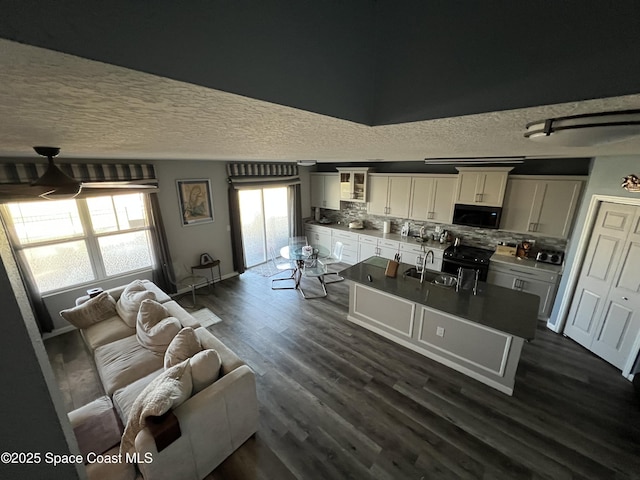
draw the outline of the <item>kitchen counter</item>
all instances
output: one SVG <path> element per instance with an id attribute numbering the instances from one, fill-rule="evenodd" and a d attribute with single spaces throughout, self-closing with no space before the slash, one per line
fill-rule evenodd
<path id="1" fill-rule="evenodd" d="M 386 260 L 379 257 L 372 257 L 340 272 L 349 283 L 350 294 L 348 320 L 388 339 L 509 395 L 513 394 L 517 369 L 524 341 L 534 339 L 537 323 L 539 297 L 534 295 L 480 282 L 477 296 L 471 291 L 456 292 L 455 288 L 432 284 L 430 280 L 442 274 L 430 271 L 428 280 L 421 284 L 419 280 L 402 274 L 412 266 L 400 263 L 397 278 L 385 277 Z"/>
<path id="2" fill-rule="evenodd" d="M 536 261 L 532 259 L 524 258 L 518 258 L 514 256 L 500 255 L 494 253 L 489 262 L 494 262 L 506 265 L 529 268 L 531 269 L 559 274 L 562 274 L 563 269 L 563 265 L 555 265 Z"/>
<path id="3" fill-rule="evenodd" d="M 456 292 L 455 288 L 444 287 L 425 281 L 422 285 L 417 279 L 409 277 L 403 278 L 402 273 L 413 266 L 401 263 L 396 278 L 385 277 L 386 258 L 373 257 L 339 272 L 344 278 L 434 309 L 531 341 L 535 336 L 539 302 L 538 296 L 482 282 L 478 283 L 478 295 L 473 295 L 471 291 Z M 438 274 L 430 273 L 431 277 Z M 372 281 L 367 278 L 370 274 Z"/>
<path id="4" fill-rule="evenodd" d="M 415 244 L 419 245 L 424 244 L 425 248 L 443 250 L 450 246 L 450 242 L 441 243 L 436 241 L 430 240 L 427 242 L 418 242 L 415 237 L 412 236 L 404 237 L 396 233 L 390 233 L 386 234 L 377 229 L 350 229 L 347 225 L 335 224 L 324 224 L 315 221 L 311 221 L 306 224 L 313 225 L 329 228 L 329 229 L 347 232 L 359 235 L 366 235 L 372 237 L 388 240 L 396 241 L 407 244 Z"/>

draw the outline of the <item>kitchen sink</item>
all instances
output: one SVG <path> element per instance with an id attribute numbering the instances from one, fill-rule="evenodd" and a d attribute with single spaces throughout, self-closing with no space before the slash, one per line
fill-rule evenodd
<path id="1" fill-rule="evenodd" d="M 444 287 L 450 288 L 455 286 L 458 280 L 454 276 L 437 272 L 426 270 L 424 276 L 424 280 L 425 282 Z M 403 278 L 410 278 L 420 280 L 421 274 L 415 267 L 411 267 L 403 272 Z"/>
<path id="2" fill-rule="evenodd" d="M 452 287 L 456 286 L 457 282 L 456 276 L 440 274 L 434 279 L 432 281 L 433 284 L 445 287 Z"/>

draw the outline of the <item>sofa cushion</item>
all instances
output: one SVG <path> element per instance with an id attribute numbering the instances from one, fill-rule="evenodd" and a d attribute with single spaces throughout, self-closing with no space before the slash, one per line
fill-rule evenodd
<path id="1" fill-rule="evenodd" d="M 143 300 L 148 299 L 156 300 L 155 293 L 145 288 L 145 286 L 141 280 L 134 280 L 125 288 L 116 304 L 116 308 L 118 313 L 124 322 L 131 328 L 135 328 L 140 305 Z"/>
<path id="2" fill-rule="evenodd" d="M 145 387 L 132 405 L 120 446 L 120 452 L 123 456 L 127 453 L 133 453 L 135 438 L 141 429 L 145 427 L 147 416 L 159 416 L 180 405 L 191 396 L 192 390 L 191 368 L 189 361 L 186 360 L 162 372 Z"/>
<path id="3" fill-rule="evenodd" d="M 178 319 L 183 327 L 191 327 L 195 329 L 201 325 L 195 317 L 194 317 L 175 301 L 173 300 L 162 304 L 169 313 L 169 315 Z"/>
<path id="4" fill-rule="evenodd" d="M 238 357 L 238 356 L 216 337 L 205 328 L 201 327 L 194 330 L 203 349 L 212 349 L 216 350 L 220 357 L 221 361 L 221 375 L 225 375 L 246 363 Z"/>
<path id="5" fill-rule="evenodd" d="M 130 411 L 135 400 L 142 391 L 151 381 L 164 372 L 163 367 L 151 373 L 116 391 L 113 395 L 113 404 L 118 415 L 123 424 L 126 425 Z"/>
<path id="6" fill-rule="evenodd" d="M 117 390 L 163 367 L 163 357 L 157 355 L 140 345 L 135 335 L 96 348 L 94 357 L 96 366 L 106 394 L 111 395 Z"/>
<path id="7" fill-rule="evenodd" d="M 94 298 L 90 298 L 87 302 L 82 304 L 59 312 L 64 319 L 73 325 L 80 329 L 86 328 L 94 324 L 112 317 L 117 314 L 116 309 L 116 302 L 114 298 L 106 292 L 102 292 Z"/>
<path id="8" fill-rule="evenodd" d="M 213 383 L 219 378 L 221 363 L 220 357 L 216 351 L 208 348 L 197 353 L 189 359 L 191 367 L 193 386 L 193 394 L 196 394 Z"/>
<path id="9" fill-rule="evenodd" d="M 136 333 L 139 343 L 144 347 L 158 355 L 164 355 L 169 344 L 182 327 L 178 319 L 170 316 L 168 310 L 162 305 L 154 300 L 146 299 L 141 302 L 139 311 L 137 316 Z"/>
<path id="10" fill-rule="evenodd" d="M 108 319 L 90 326 L 82 330 L 81 333 L 86 343 L 92 351 L 101 346 L 136 334 L 135 329 L 130 327 L 117 315 Z"/>
<path id="11" fill-rule="evenodd" d="M 197 336 L 191 327 L 186 327 L 181 329 L 168 346 L 164 356 L 164 365 L 165 369 L 169 368 L 191 357 L 202 350 L 201 344 Z"/>
<path id="12" fill-rule="evenodd" d="M 119 443 L 123 432 L 122 424 L 118 419 L 115 413 L 112 402 L 108 397 L 103 396 L 69 413 L 68 417 L 76 438 L 81 454 L 86 457 L 89 452 L 93 452 L 97 454 L 101 454 Z"/>

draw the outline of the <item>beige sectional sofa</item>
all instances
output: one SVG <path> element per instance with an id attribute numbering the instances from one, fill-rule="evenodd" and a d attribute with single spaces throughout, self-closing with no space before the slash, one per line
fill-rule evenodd
<path id="1" fill-rule="evenodd" d="M 194 332 L 179 332 L 194 334 L 202 350 L 215 349 L 220 367 L 217 380 L 193 394 L 171 410 L 178 424 L 178 438 L 170 437 L 168 446 L 163 446 L 158 452 L 158 429 L 162 432 L 163 426 L 151 430 L 148 425 L 135 434 L 134 449 L 138 462 L 127 462 L 124 457 L 117 463 L 92 462 L 86 466 L 89 479 L 132 479 L 141 477 L 146 480 L 167 479 L 202 479 L 257 431 L 258 415 L 255 374 L 248 366 L 208 330 L 199 326 L 197 320 L 150 281 L 137 281 L 168 311 L 170 316 L 179 319 L 179 328 L 190 327 Z M 83 338 L 93 354 L 97 370 L 107 396 L 69 414 L 82 452 L 92 451 L 105 456 L 121 454 L 118 443 L 124 426 L 130 421 L 129 415 L 136 406 L 136 401 L 149 384 L 160 376 L 166 376 L 164 355 L 144 347 L 136 335 L 136 328 L 124 321 L 120 313 L 81 328 Z M 106 291 L 117 302 L 125 290 L 125 286 Z M 89 300 L 89 296 L 78 298 L 75 305 L 80 306 Z M 117 432 L 113 431 L 113 419 L 110 414 L 121 424 Z"/>

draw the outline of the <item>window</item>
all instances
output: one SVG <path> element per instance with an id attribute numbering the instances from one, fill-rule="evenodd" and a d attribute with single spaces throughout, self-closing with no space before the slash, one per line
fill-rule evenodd
<path id="1" fill-rule="evenodd" d="M 23 255 L 40 292 L 47 293 L 149 268 L 153 265 L 148 218 L 145 197 L 140 193 L 80 199 L 37 201 L 5 204 L 3 211 L 19 255 Z"/>

